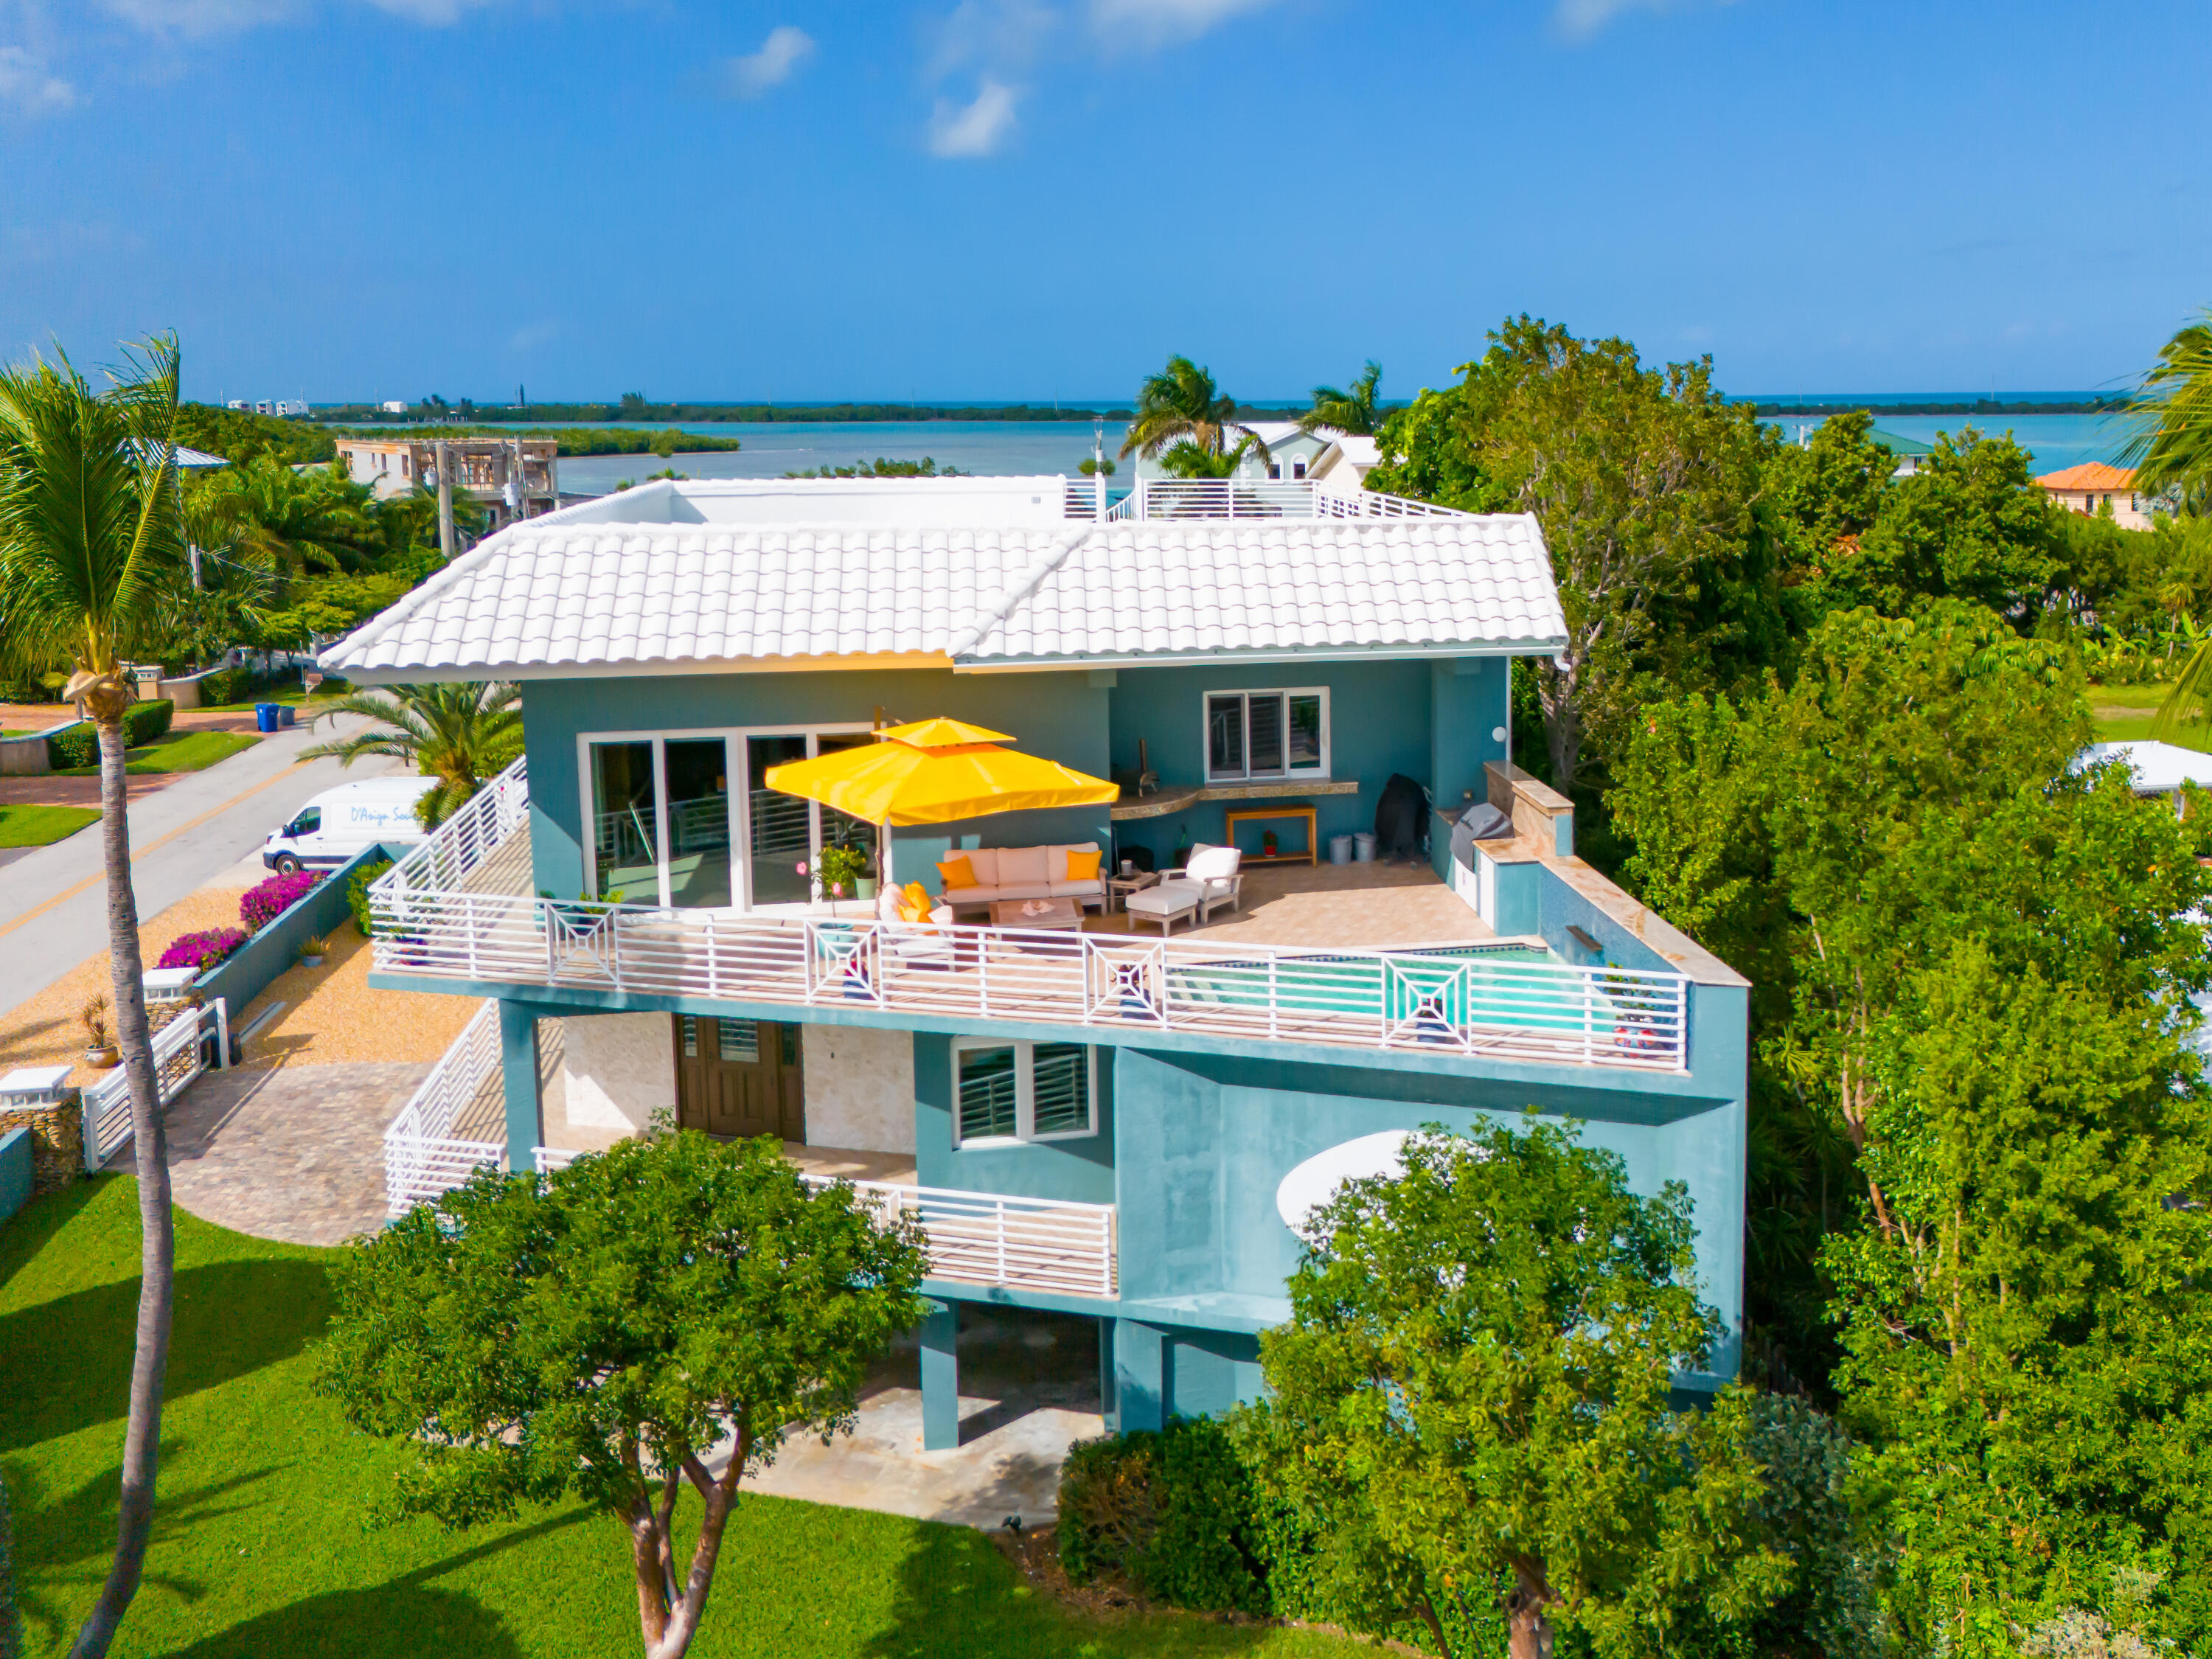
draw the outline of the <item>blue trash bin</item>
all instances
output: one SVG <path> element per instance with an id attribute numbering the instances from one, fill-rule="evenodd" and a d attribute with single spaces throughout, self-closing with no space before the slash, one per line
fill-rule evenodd
<path id="1" fill-rule="evenodd" d="M 270 702 L 262 702 L 256 705 L 257 729 L 263 733 L 275 733 L 278 729 L 279 705 Z"/>

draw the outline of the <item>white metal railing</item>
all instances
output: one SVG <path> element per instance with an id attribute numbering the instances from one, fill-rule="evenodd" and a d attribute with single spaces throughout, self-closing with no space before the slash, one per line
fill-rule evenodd
<path id="1" fill-rule="evenodd" d="M 1024 1288 L 1108 1298 L 1116 1295 L 1115 1206 L 866 1181 L 850 1182 L 865 1206 L 887 1221 L 906 1215 L 919 1223 L 926 1233 L 933 1277 L 954 1282 Z M 802 1178 L 817 1188 L 832 1184 L 830 1177 L 808 1176 Z"/>
<path id="2" fill-rule="evenodd" d="M 210 1006 L 179 1013 L 155 1034 L 152 1043 L 159 1103 L 164 1108 L 204 1069 L 204 1040 L 212 1035 L 216 1041 L 218 1068 L 228 1064 L 228 1030 L 225 1000 L 218 998 Z M 87 1171 L 96 1172 L 134 1135 L 127 1068 L 118 1066 L 81 1092 L 82 1154 Z"/>
<path id="3" fill-rule="evenodd" d="M 504 1143 L 464 1140 L 451 1136 L 454 1121 L 502 1060 L 497 1001 L 487 998 L 469 1024 L 442 1056 L 384 1134 L 387 1214 L 396 1217 L 465 1182 L 479 1168 L 499 1166 L 506 1155 Z"/>
<path id="4" fill-rule="evenodd" d="M 1139 477 L 1130 493 L 1111 508 L 1106 517 L 1116 521 L 1235 519 L 1468 517 L 1457 509 L 1376 492 L 1334 490 L 1311 480 L 1276 481 L 1249 478 L 1186 479 Z M 1090 508 L 1077 512 L 1077 495 L 1068 494 L 1066 517 L 1091 517 Z"/>
<path id="5" fill-rule="evenodd" d="M 379 888 L 440 890 L 457 885 L 492 855 L 500 844 L 527 823 L 529 805 L 526 759 L 519 757 L 510 767 L 486 784 L 428 839 L 416 846 L 373 884 Z"/>
<path id="6" fill-rule="evenodd" d="M 1115 1206 L 1046 1200 L 890 1182 L 849 1182 L 864 1207 L 884 1223 L 910 1217 L 925 1231 L 933 1277 L 961 1283 L 1045 1291 L 1110 1298 L 1117 1292 Z M 574 1151 L 541 1146 L 533 1149 L 535 1167 L 540 1175 L 567 1168 L 580 1155 Z M 827 1188 L 839 1178 L 809 1174 L 800 1177 L 810 1188 Z"/>
<path id="7" fill-rule="evenodd" d="M 1093 476 L 1064 476 L 1063 480 L 1063 517 L 1071 520 L 1091 520 L 1098 516 L 1099 491 L 1107 488 L 1107 480 Z"/>
<path id="8" fill-rule="evenodd" d="M 1396 950 L 1313 948 L 999 927 L 933 926 L 552 900 L 511 894 L 393 890 L 387 878 L 372 890 L 377 970 L 386 974 L 783 1006 L 829 1006 L 1137 1032 L 1154 1031 L 1654 1070 L 1682 1070 L 1686 1057 L 1687 981 L 1678 974 L 1516 959 L 1520 948 L 1449 945 Z"/>

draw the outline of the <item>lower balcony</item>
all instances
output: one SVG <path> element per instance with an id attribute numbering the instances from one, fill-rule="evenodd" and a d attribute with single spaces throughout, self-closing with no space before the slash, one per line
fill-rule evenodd
<path id="1" fill-rule="evenodd" d="M 1111 1299 L 1118 1290 L 1115 1206 L 924 1187 L 915 1182 L 911 1161 L 880 1153 L 787 1143 L 786 1154 L 811 1186 L 848 1182 L 863 1205 L 886 1220 L 904 1215 L 921 1224 L 926 1237 L 933 1277 L 949 1283 Z M 501 1048 L 496 1002 L 488 1001 L 387 1129 L 385 1139 L 386 1211 L 393 1218 L 463 1184 L 479 1170 L 504 1165 L 505 1140 L 490 1138 L 502 1123 Z M 581 1149 L 542 1146 L 532 1149 L 539 1174 L 563 1168 L 585 1153 Z"/>

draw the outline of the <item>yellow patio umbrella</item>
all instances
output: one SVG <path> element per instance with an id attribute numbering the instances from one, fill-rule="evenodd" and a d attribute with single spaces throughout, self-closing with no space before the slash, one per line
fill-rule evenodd
<path id="1" fill-rule="evenodd" d="M 1015 738 L 951 719 L 937 718 L 884 729 L 876 733 L 878 742 L 769 768 L 763 781 L 770 789 L 819 801 L 858 819 L 878 825 L 884 833 L 879 865 L 890 882 L 888 827 L 938 823 L 1014 811 L 1109 803 L 1119 798 L 1119 786 L 1051 761 L 998 746 Z"/>

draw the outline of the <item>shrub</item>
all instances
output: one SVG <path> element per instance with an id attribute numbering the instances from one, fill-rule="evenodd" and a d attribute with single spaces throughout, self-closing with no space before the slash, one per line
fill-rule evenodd
<path id="1" fill-rule="evenodd" d="M 174 702 L 167 698 L 134 702 L 125 711 L 124 729 L 127 746 L 135 747 L 164 735 L 169 731 L 174 710 Z"/>
<path id="2" fill-rule="evenodd" d="M 49 764 L 56 771 L 95 765 L 100 760 L 98 728 L 88 720 L 67 727 L 49 736 L 47 741 Z"/>
<path id="3" fill-rule="evenodd" d="M 371 884 L 393 866 L 389 859 L 380 859 L 361 867 L 349 881 L 347 890 L 347 900 L 357 927 L 365 939 L 373 933 L 373 927 L 368 889 Z"/>
<path id="4" fill-rule="evenodd" d="M 258 932 L 312 890 L 323 878 L 322 872 L 303 869 L 290 874 L 279 874 L 270 877 L 242 896 L 240 907 L 240 921 L 249 931 Z"/>
<path id="5" fill-rule="evenodd" d="M 240 928 L 217 928 L 181 936 L 165 950 L 156 964 L 158 969 L 193 968 L 203 972 L 217 965 L 246 942 L 248 935 Z"/>
<path id="6" fill-rule="evenodd" d="M 208 674 L 199 681 L 202 706 L 213 707 L 231 703 L 240 700 L 249 683 L 250 672 L 244 665 L 233 665 Z"/>
<path id="7" fill-rule="evenodd" d="M 1149 1599 L 1193 1609 L 1266 1613 L 1270 1608 L 1267 1565 L 1261 1555 L 1252 1485 L 1227 1429 L 1218 1420 L 1179 1419 L 1160 1431 L 1139 1431 L 1079 1443 L 1072 1448 L 1063 1469 L 1059 1501 L 1059 1538 L 1062 1563 L 1073 1581 L 1085 1583 L 1102 1572 L 1117 1574 Z"/>

